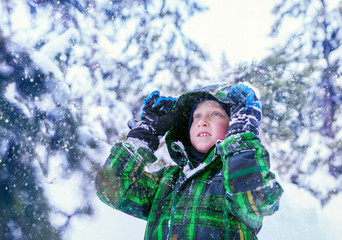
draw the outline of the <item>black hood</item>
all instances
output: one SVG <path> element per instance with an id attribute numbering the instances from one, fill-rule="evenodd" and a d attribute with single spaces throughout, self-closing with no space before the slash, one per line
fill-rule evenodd
<path id="1" fill-rule="evenodd" d="M 230 118 L 230 105 L 227 96 L 228 91 L 231 90 L 232 85 L 224 84 L 217 84 L 211 85 L 190 91 L 183 94 L 178 98 L 172 111 L 176 114 L 177 117 L 174 123 L 172 129 L 168 133 L 166 137 L 166 141 L 169 152 L 172 158 L 176 158 L 174 150 L 171 145 L 175 142 L 180 141 L 184 146 L 186 148 L 190 147 L 191 145 L 189 137 L 189 124 L 190 116 L 193 106 L 201 100 L 209 100 L 211 99 L 219 102 L 224 109 Z"/>

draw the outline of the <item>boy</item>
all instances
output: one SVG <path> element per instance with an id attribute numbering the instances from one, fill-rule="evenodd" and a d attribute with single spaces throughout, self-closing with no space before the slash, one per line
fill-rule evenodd
<path id="1" fill-rule="evenodd" d="M 153 92 L 145 101 L 140 122 L 129 122 L 130 130 L 127 140 L 116 143 L 112 148 L 110 156 L 96 178 L 96 185 L 99 198 L 108 205 L 131 215 L 147 220 L 145 239 L 235 239 L 257 239 L 256 235 L 261 228 L 263 216 L 270 215 L 277 211 L 282 190 L 270 170 L 269 155 L 258 137 L 261 114 L 261 106 L 252 89 L 242 84 L 233 87 L 225 84 L 216 84 L 185 93 L 177 99 L 161 97 L 157 91 Z M 170 156 L 177 165 L 166 167 L 151 173 L 145 172 L 145 166 L 156 161 L 154 151 L 158 148 L 159 142 L 158 136 L 162 136 L 168 131 L 165 139 Z"/>

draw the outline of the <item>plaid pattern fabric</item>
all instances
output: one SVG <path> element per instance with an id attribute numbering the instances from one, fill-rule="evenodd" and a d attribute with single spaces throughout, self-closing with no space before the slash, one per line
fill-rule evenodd
<path id="1" fill-rule="evenodd" d="M 181 96 L 184 98 L 189 98 L 187 97 L 197 93 L 207 93 L 214 97 L 223 103 L 229 103 L 229 99 L 227 98 L 227 94 L 231 89 L 232 85 L 226 84 L 214 84 L 202 88 L 196 89 L 192 91 L 186 93 Z"/>
<path id="2" fill-rule="evenodd" d="M 144 171 L 146 165 L 156 160 L 155 155 L 145 148 L 126 141 L 120 142 L 114 145 L 104 167 L 100 171 L 96 179 L 96 186 L 100 199 L 108 205 L 131 215 L 147 220 L 145 239 L 219 239 L 234 240 L 241 239 L 248 240 L 257 239 L 256 235 L 262 224 L 263 216 L 271 214 L 278 209 L 279 200 L 282 190 L 279 184 L 275 181 L 274 174 L 269 171 L 269 161 L 267 152 L 253 133 L 245 133 L 230 137 L 220 142 L 207 154 L 204 162 L 194 169 L 190 169 L 188 160 L 182 149 L 176 142 L 172 142 L 173 156 L 180 158 L 179 165 L 161 169 L 157 172 L 149 173 Z"/>
<path id="3" fill-rule="evenodd" d="M 283 191 L 280 185 L 276 182 L 274 174 L 269 171 L 270 165 L 268 153 L 255 134 L 251 132 L 241 134 L 234 135 L 218 143 L 218 151 L 222 157 L 223 161 L 223 170 L 225 178 L 225 188 L 227 191 L 227 195 L 230 200 L 227 203 L 234 215 L 251 228 L 257 228 L 262 226 L 262 216 L 270 215 L 279 209 L 279 199 Z"/>

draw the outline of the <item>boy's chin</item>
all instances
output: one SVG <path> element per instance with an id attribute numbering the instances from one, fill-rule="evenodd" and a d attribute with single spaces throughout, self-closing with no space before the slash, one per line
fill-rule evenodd
<path id="1" fill-rule="evenodd" d="M 210 145 L 206 145 L 202 146 L 201 145 L 197 146 L 194 146 L 197 151 L 201 153 L 207 153 L 207 152 L 211 147 L 213 145 L 208 146 Z"/>

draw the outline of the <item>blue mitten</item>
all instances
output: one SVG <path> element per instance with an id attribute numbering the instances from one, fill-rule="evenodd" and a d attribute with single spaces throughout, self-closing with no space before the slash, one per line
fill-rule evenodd
<path id="1" fill-rule="evenodd" d="M 175 115 L 173 112 L 171 113 L 172 108 L 177 99 L 170 97 L 165 97 L 160 95 L 159 91 L 154 91 L 144 100 L 144 104 L 142 109 L 141 120 L 142 121 L 138 122 L 133 120 L 128 121 L 128 126 L 132 129 L 127 136 L 129 137 L 140 139 L 146 142 L 152 150 L 156 150 L 158 148 L 159 142 L 158 136 L 163 136 L 172 126 Z"/>
<path id="2" fill-rule="evenodd" d="M 226 137 L 237 134 L 242 133 L 249 132 L 253 132 L 257 136 L 259 136 L 259 128 L 261 117 L 261 104 L 255 94 L 253 90 L 247 86 L 242 84 L 237 84 L 227 93 L 227 97 L 230 101 L 230 125 L 227 130 Z"/>

